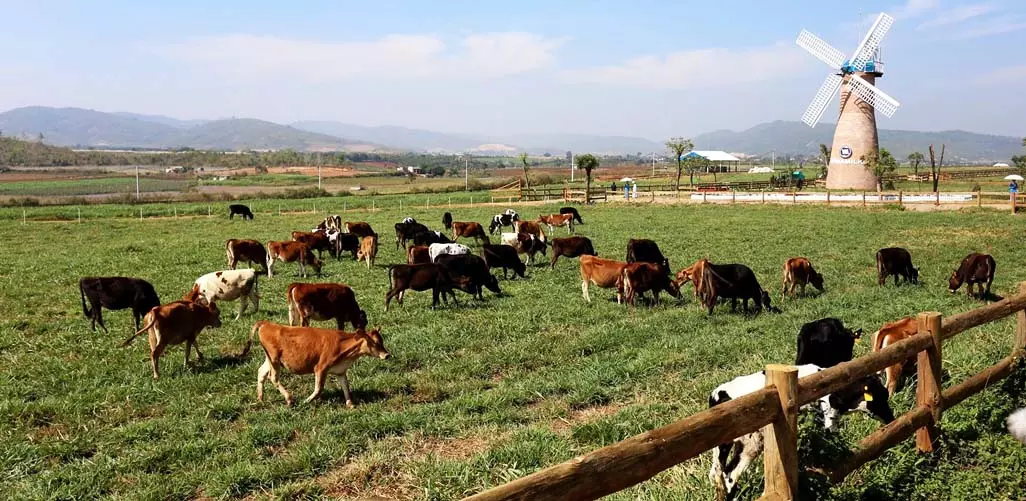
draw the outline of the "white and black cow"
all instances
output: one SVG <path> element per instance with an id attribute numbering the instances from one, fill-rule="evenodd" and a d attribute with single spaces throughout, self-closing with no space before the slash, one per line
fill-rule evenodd
<path id="1" fill-rule="evenodd" d="M 404 217 L 401 221 L 402 224 L 410 224 L 415 223 L 417 222 L 415 218 L 407 216 L 408 217 Z"/>
<path id="2" fill-rule="evenodd" d="M 518 214 L 510 209 L 507 209 L 506 213 L 494 215 L 489 225 L 489 234 L 493 234 L 505 227 L 513 228 L 515 224 L 519 219 Z"/>
<path id="3" fill-rule="evenodd" d="M 218 301 L 232 301 L 241 298 L 239 314 L 234 318 L 238 320 L 247 309 L 248 302 L 252 302 L 254 311 L 258 311 L 259 307 L 258 275 L 254 269 L 240 269 L 236 270 L 226 270 L 208 273 L 196 279 L 193 287 L 185 297 L 185 301 L 197 301 L 203 299 L 211 303 Z"/>
<path id="4" fill-rule="evenodd" d="M 823 414 L 825 428 L 833 431 L 839 416 L 855 410 L 864 412 L 886 424 L 894 420 L 893 412 L 889 406 L 887 391 L 876 376 L 868 376 L 833 394 L 822 397 L 815 402 L 807 404 L 803 409 L 816 408 Z M 720 498 L 730 499 L 735 493 L 739 477 L 745 470 L 762 452 L 764 438 L 760 430 L 738 438 L 713 450 L 713 460 L 709 476 Z M 766 379 L 764 370 L 753 374 L 738 377 L 719 386 L 710 393 L 709 406 L 713 407 L 764 388 Z M 812 364 L 797 366 L 799 379 L 824 369 Z M 734 448 L 736 457 L 731 458 Z"/>
<path id="5" fill-rule="evenodd" d="M 465 245 L 456 243 L 447 243 L 445 244 L 436 243 L 429 245 L 429 256 L 433 264 L 439 255 L 462 255 L 470 253 L 470 248 Z"/>
<path id="6" fill-rule="evenodd" d="M 824 318 L 803 325 L 798 336 L 796 365 L 813 364 L 825 368 L 831 367 L 852 360 L 854 343 L 861 337 L 862 328 L 853 331 L 845 327 L 839 319 L 833 318 Z"/>

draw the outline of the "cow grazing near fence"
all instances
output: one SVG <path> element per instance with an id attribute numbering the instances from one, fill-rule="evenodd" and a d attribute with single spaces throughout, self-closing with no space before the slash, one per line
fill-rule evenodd
<path id="1" fill-rule="evenodd" d="M 457 241 L 460 237 L 471 238 L 481 241 L 482 244 L 490 243 L 489 238 L 481 224 L 476 222 L 452 222 L 453 241 Z"/>
<path id="2" fill-rule="evenodd" d="M 430 263 L 431 259 L 428 246 L 410 246 L 407 251 L 407 264 L 417 264 Z"/>
<path id="3" fill-rule="evenodd" d="M 152 308 L 160 305 L 160 300 L 152 285 L 143 279 L 124 277 L 82 277 L 79 282 L 83 313 L 85 317 L 91 320 L 91 328 L 95 332 L 97 322 L 105 332 L 109 332 L 104 323 L 102 316 L 102 307 L 111 310 L 132 309 L 136 329 L 139 329 L 140 319 Z"/>
<path id="4" fill-rule="evenodd" d="M 300 270 L 301 276 L 306 278 L 306 266 L 308 265 L 312 267 L 317 275 L 320 276 L 323 262 L 315 256 L 309 247 L 305 244 L 301 242 L 291 241 L 269 241 L 267 245 L 268 254 L 267 257 L 267 270 L 269 278 L 273 277 L 273 268 L 274 262 L 279 260 L 286 263 L 298 262 Z"/>
<path id="5" fill-rule="evenodd" d="M 514 273 L 522 278 L 525 276 L 526 266 L 520 259 L 516 248 L 510 245 L 502 244 L 497 245 L 485 244 L 482 248 L 482 254 L 484 259 L 489 268 L 502 268 L 504 279 L 508 278 L 507 270 L 512 269 Z"/>
<path id="6" fill-rule="evenodd" d="M 390 290 L 386 293 L 385 308 L 387 313 L 391 298 L 395 298 L 402 306 L 406 290 L 423 291 L 432 290 L 432 309 L 437 308 L 439 295 L 446 301 L 446 294 L 452 297 L 454 302 L 458 307 L 458 302 L 452 289 L 455 285 L 452 278 L 444 267 L 431 263 L 426 264 L 406 265 L 391 265 L 388 270 Z"/>
<path id="7" fill-rule="evenodd" d="M 167 346 L 185 343 L 185 365 L 188 366 L 191 348 L 195 346 L 198 359 L 202 361 L 203 357 L 196 340 L 199 333 L 206 327 L 221 327 L 220 313 L 215 303 L 204 301 L 187 301 L 183 300 L 152 308 L 144 317 L 144 327 L 136 332 L 121 344 L 126 347 L 135 337 L 147 331 L 151 353 L 150 357 L 154 380 L 159 379 L 159 359 Z"/>
<path id="8" fill-rule="evenodd" d="M 229 207 L 229 219 L 233 219 L 236 214 L 240 215 L 243 220 L 254 220 L 254 215 L 248 206 L 240 204 L 230 204 Z"/>
<path id="9" fill-rule="evenodd" d="M 579 262 L 582 281 L 582 294 L 587 302 L 591 302 L 589 291 L 589 285 L 593 284 L 601 288 L 616 288 L 616 299 L 618 304 L 623 303 L 623 284 L 622 273 L 627 263 L 597 257 L 589 255 L 582 255 Z"/>
<path id="10" fill-rule="evenodd" d="M 196 302 L 203 300 L 208 302 L 240 300 L 240 309 L 235 319 L 238 320 L 247 309 L 248 303 L 252 302 L 254 311 L 259 311 L 259 300 L 258 275 L 254 269 L 240 269 L 238 270 L 223 270 L 206 274 L 196 279 L 192 289 L 185 295 L 184 300 Z"/>
<path id="11" fill-rule="evenodd" d="M 887 277 L 893 274 L 895 286 L 899 284 L 899 277 L 904 278 L 906 282 L 913 284 L 918 284 L 919 270 L 913 266 L 909 251 L 903 248 L 885 248 L 879 250 L 876 255 L 876 265 L 878 273 L 878 285 L 884 285 Z"/>
<path id="12" fill-rule="evenodd" d="M 644 262 L 627 263 L 622 272 L 622 279 L 624 294 L 627 303 L 634 306 L 637 297 L 650 290 L 653 294 L 654 303 L 659 303 L 659 291 L 665 291 L 672 296 L 679 299 L 680 295 L 678 285 L 670 279 L 665 270 L 661 265 Z"/>
<path id="13" fill-rule="evenodd" d="M 626 263 L 639 262 L 647 262 L 664 266 L 666 273 L 669 273 L 670 267 L 668 259 L 663 255 L 658 246 L 653 240 L 647 239 L 630 239 L 627 244 Z"/>
<path id="14" fill-rule="evenodd" d="M 782 298 L 789 296 L 793 297 L 796 287 L 800 289 L 800 295 L 804 296 L 806 285 L 811 283 L 819 292 L 824 292 L 824 284 L 822 275 L 817 272 L 807 258 L 801 257 L 794 257 L 786 260 L 783 267 L 782 276 L 782 289 L 781 294 Z"/>
<path id="15" fill-rule="evenodd" d="M 448 230 L 452 230 L 453 217 L 450 212 L 445 212 L 442 218 L 442 222 L 444 229 Z"/>
<path id="16" fill-rule="evenodd" d="M 841 320 L 834 318 L 825 318 L 804 324 L 801 328 L 797 340 L 797 355 L 795 365 L 813 364 L 825 368 L 833 367 L 838 364 L 852 360 L 854 344 L 861 338 L 862 328 L 853 331 L 845 327 Z"/>
<path id="17" fill-rule="evenodd" d="M 225 246 L 226 250 L 227 265 L 229 269 L 235 270 L 239 262 L 247 262 L 251 264 L 258 264 L 264 268 L 266 273 L 266 251 L 263 245 L 259 241 L 246 239 L 228 239 Z"/>
<path id="18" fill-rule="evenodd" d="M 556 263 L 559 257 L 576 258 L 585 255 L 597 255 L 590 239 L 582 236 L 569 236 L 571 237 L 556 238 L 552 239 L 551 245 L 552 249 L 552 256 L 550 264 L 550 268 L 554 269 Z"/>
<path id="19" fill-rule="evenodd" d="M 730 299 L 732 312 L 737 310 L 737 301 L 741 300 L 745 312 L 749 312 L 748 301 L 752 299 L 756 312 L 764 308 L 772 312 L 780 311 L 772 307 L 769 294 L 760 286 L 753 271 L 745 265 L 739 264 L 732 264 L 716 265 L 707 261 L 699 267 L 702 271 L 702 287 L 699 293 L 705 307 L 712 313 L 718 298 Z"/>
<path id="20" fill-rule="evenodd" d="M 918 333 L 918 326 L 915 318 L 909 317 L 892 322 L 886 323 L 872 335 L 872 352 L 877 352 L 891 345 L 908 338 Z M 900 389 L 905 375 L 913 371 L 916 365 L 916 357 L 907 360 L 888 367 L 883 371 L 886 376 L 887 391 L 892 395 Z"/>
<path id="21" fill-rule="evenodd" d="M 412 240 L 417 233 L 426 232 L 430 231 L 426 226 L 415 221 L 407 222 L 405 221 L 395 224 L 396 248 L 398 250 L 405 247 L 408 240 Z"/>
<path id="22" fill-rule="evenodd" d="M 962 260 L 958 269 L 954 271 L 949 279 L 949 291 L 954 294 L 962 284 L 966 284 L 968 296 L 973 297 L 973 284 L 977 285 L 978 291 L 977 297 L 981 299 L 989 296 L 996 268 L 996 262 L 992 256 L 987 254 L 971 253 Z"/>
<path id="23" fill-rule="evenodd" d="M 572 216 L 576 224 L 583 224 L 583 221 L 579 213 L 576 208 L 567 206 L 569 207 L 563 207 L 559 209 L 559 213 L 564 215 L 568 214 Z"/>
<path id="24" fill-rule="evenodd" d="M 367 268 L 370 269 L 373 265 L 376 258 L 378 247 L 378 242 L 377 235 L 369 235 L 361 238 L 360 248 L 357 256 L 357 260 L 366 260 Z"/>
<path id="25" fill-rule="evenodd" d="M 343 330 L 346 322 L 350 322 L 354 329 L 364 328 L 367 324 L 365 312 L 359 308 L 354 292 L 348 285 L 333 283 L 291 283 L 287 290 L 287 303 L 289 319 L 289 325 L 309 326 L 311 320 L 323 321 L 335 319 L 338 330 Z"/>

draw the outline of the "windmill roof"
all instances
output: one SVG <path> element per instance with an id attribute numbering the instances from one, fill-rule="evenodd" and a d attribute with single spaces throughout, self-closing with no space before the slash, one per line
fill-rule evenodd
<path id="1" fill-rule="evenodd" d="M 713 151 L 709 150 L 701 151 L 695 150 L 697 151 L 692 151 L 684 155 L 684 157 L 689 157 L 700 156 L 711 161 L 740 161 L 740 159 L 723 151 Z"/>

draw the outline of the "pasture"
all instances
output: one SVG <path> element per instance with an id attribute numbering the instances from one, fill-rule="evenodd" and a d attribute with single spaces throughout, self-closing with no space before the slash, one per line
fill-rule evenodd
<path id="1" fill-rule="evenodd" d="M 582 300 L 577 259 L 529 267 L 527 280 L 500 280 L 504 296 L 487 293 L 481 303 L 458 291 L 460 305 L 430 310 L 430 293 L 408 292 L 405 306 L 384 311 L 388 264 L 406 261 L 394 247 L 392 225 L 407 214 L 438 230 L 443 209 L 416 208 L 347 214 L 345 220 L 370 222 L 382 238 L 376 267 L 327 258 L 322 280 L 351 284 L 372 326 L 380 325 L 391 360 L 362 359 L 349 374 L 357 407 L 349 410 L 333 382 L 319 401 L 289 409 L 271 385 L 262 404 L 255 402 L 255 374 L 264 357 L 259 349 L 244 359 L 236 357 L 256 320 L 287 322 L 284 288 L 299 277 L 296 266 L 277 263 L 275 278 L 260 277 L 260 312 L 233 321 L 239 303 L 220 303 L 223 325 L 199 335 L 207 361 L 185 369 L 181 345 L 164 352 L 161 380 L 151 379 L 145 338 L 120 348 L 133 329 L 130 311 L 103 312 L 111 334 L 92 332 L 82 314 L 77 282 L 81 276 L 126 275 L 150 280 L 164 303 L 181 298 L 197 276 L 225 267 L 225 239 L 286 240 L 291 230 L 309 230 L 325 215 L 258 215 L 254 222 L 227 221 L 225 209 L 212 218 L 86 220 L 82 224 L 0 220 L 6 262 L 0 273 L 0 412 L 0 488 L 11 498 L 341 498 L 374 494 L 405 499 L 455 499 L 705 409 L 709 390 L 722 382 L 773 363 L 794 362 L 796 334 L 803 323 L 831 315 L 871 333 L 884 322 L 931 309 L 947 314 L 969 310 L 980 303 L 946 290 L 947 277 L 966 253 L 988 252 L 998 260 L 993 292 L 1010 295 L 1026 277 L 1021 221 L 1003 212 L 975 211 L 921 213 L 803 206 L 620 206 L 580 208 L 585 223 L 576 232 L 591 238 L 600 256 L 622 259 L 629 237 L 656 239 L 675 271 L 699 258 L 750 265 L 783 313 L 746 316 L 721 305 L 711 317 L 696 304 L 688 284 L 679 303 L 663 294 L 659 306 L 617 306 L 612 291 L 593 288 L 591 305 Z M 1022 401 L 1020 377 L 1016 393 L 994 388 L 945 413 L 941 451 L 930 457 L 917 456 L 911 442 L 901 445 L 822 496 L 844 499 L 1015 499 L 1026 489 L 1026 451 L 1003 431 L 1002 418 Z M 1008 354 L 1014 322 L 1006 320 L 976 329 L 945 346 L 945 372 L 960 380 Z M 611 499 L 710 499 L 708 454 Z M 780 267 L 786 257 L 806 255 L 826 278 L 826 293 L 780 302 Z M 920 270 L 922 286 L 877 287 L 873 253 L 887 246 L 906 246 Z M 879 426 L 864 415 L 843 418 L 839 439 L 853 442 Z M 456 221 L 486 222 L 504 206 L 452 209 Z M 744 499 L 761 494 L 761 467 L 752 467 L 742 482 Z M 299 398 L 311 392 L 314 378 L 286 375 L 282 382 Z M 913 383 L 891 400 L 896 413 L 907 411 L 915 399 Z M 525 219 L 557 211 L 559 205 L 515 207 Z M 856 356 L 869 350 L 867 338 L 856 344 Z"/>

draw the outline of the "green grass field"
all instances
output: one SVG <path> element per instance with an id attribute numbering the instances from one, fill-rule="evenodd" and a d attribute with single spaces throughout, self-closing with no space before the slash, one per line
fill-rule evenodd
<path id="1" fill-rule="evenodd" d="M 284 290 L 297 279 L 295 266 L 278 264 L 276 278 L 261 277 L 261 311 L 234 322 L 238 303 L 221 303 L 223 326 L 200 334 L 207 361 L 185 369 L 181 345 L 164 353 L 161 380 L 151 379 L 145 338 L 119 348 L 133 327 L 129 311 L 103 312 L 111 333 L 91 332 L 81 310 L 77 280 L 86 275 L 126 275 L 150 279 L 165 303 L 179 298 L 199 275 L 225 267 L 223 243 L 227 238 L 285 239 L 291 230 L 311 228 L 320 217 L 260 214 L 253 223 L 216 218 L 88 220 L 82 224 L 0 220 L 7 261 L 0 274 L 0 435 L 0 488 L 7 499 L 350 498 L 373 494 L 405 499 L 456 499 L 700 411 L 714 385 L 773 363 L 793 362 L 796 335 L 802 323 L 832 315 L 872 333 L 881 323 L 931 309 L 952 315 L 980 304 L 946 291 L 946 277 L 968 251 L 990 252 L 999 263 L 994 292 L 1009 295 L 1026 276 L 1021 220 L 995 211 L 917 213 L 798 206 L 653 206 L 584 208 L 578 233 L 591 238 L 601 256 L 622 258 L 628 237 L 656 238 L 675 270 L 700 258 L 749 264 L 779 304 L 780 265 L 789 256 L 806 255 L 828 279 L 825 294 L 780 303 L 783 313 L 745 316 L 720 306 L 711 317 L 697 306 L 688 288 L 681 303 L 665 297 L 659 306 L 630 308 L 616 305 L 611 291 L 592 289 L 593 304 L 583 302 L 576 259 L 529 269 L 527 280 L 500 280 L 505 296 L 487 293 L 481 303 L 460 292 L 460 306 L 430 311 L 430 293 L 408 293 L 405 306 L 383 311 L 387 265 L 404 260 L 392 241 L 392 224 L 408 214 L 437 229 L 443 209 L 391 209 L 345 217 L 369 221 L 383 236 L 377 267 L 329 260 L 322 280 L 351 284 L 372 325 L 380 325 L 391 360 L 362 359 L 349 374 L 357 407 L 348 410 L 333 383 L 318 402 L 289 409 L 270 385 L 263 405 L 255 402 L 255 376 L 263 355 L 235 358 L 256 320 L 287 321 Z M 1022 401 L 1021 380 L 1012 392 L 995 387 L 945 413 L 941 451 L 930 457 L 916 455 L 913 443 L 904 443 L 820 497 L 842 499 L 1020 499 L 1026 491 L 1026 450 L 1003 431 L 1001 419 Z M 944 345 L 944 373 L 958 381 L 1008 355 L 1014 322 L 1006 319 L 966 333 Z M 611 498 L 620 500 L 710 499 L 708 453 Z M 873 255 L 878 247 L 907 246 L 921 270 L 922 287 L 876 287 Z M 863 415 L 843 419 L 839 438 L 850 445 L 879 426 Z M 761 464 L 744 476 L 742 498 L 761 494 Z M 487 221 L 499 208 L 453 209 L 457 220 Z M 312 377 L 284 376 L 283 383 L 299 398 L 312 391 Z M 914 383 L 891 402 L 899 414 L 914 403 Z M 555 211 L 553 206 L 521 208 L 521 214 Z M 869 350 L 865 340 L 855 347 L 858 355 Z"/>
<path id="2" fill-rule="evenodd" d="M 134 193 L 136 188 L 136 181 L 134 177 L 105 177 L 71 180 L 21 181 L 0 183 L 0 196 L 73 196 L 114 193 Z M 146 192 L 177 191 L 185 189 L 195 183 L 188 180 L 157 179 L 142 177 L 139 182 L 140 190 Z"/>

